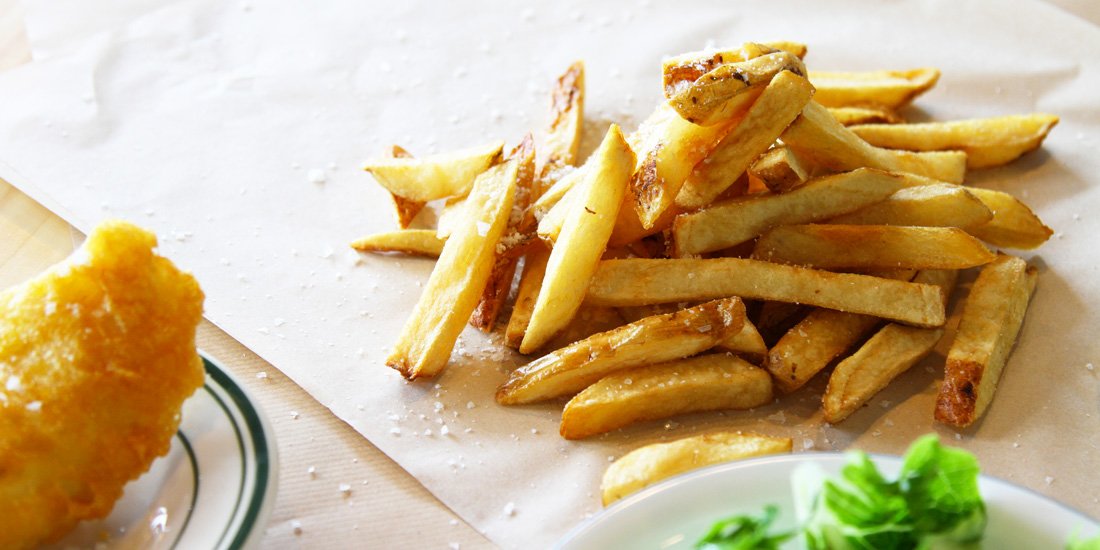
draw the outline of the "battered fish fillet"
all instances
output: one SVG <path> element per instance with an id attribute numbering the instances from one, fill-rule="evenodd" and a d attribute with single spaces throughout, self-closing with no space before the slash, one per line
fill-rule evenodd
<path id="1" fill-rule="evenodd" d="M 193 277 L 177 269 L 170 261 L 153 253 L 156 236 L 127 222 L 108 222 L 95 229 L 82 248 L 69 259 L 32 280 L 0 293 L 0 548 L 28 548 L 59 539 L 81 520 L 107 516 L 127 483 L 145 473 L 155 458 L 166 453 L 178 426 L 182 402 L 204 383 L 204 371 L 195 346 L 195 333 L 202 314 L 203 294 Z"/>

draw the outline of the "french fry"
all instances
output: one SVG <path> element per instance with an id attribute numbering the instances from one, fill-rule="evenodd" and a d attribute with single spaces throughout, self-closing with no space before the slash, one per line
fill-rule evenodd
<path id="1" fill-rule="evenodd" d="M 730 352 L 746 356 L 753 361 L 757 361 L 765 356 L 768 350 L 764 340 L 761 334 L 752 322 L 746 319 L 741 330 L 718 343 L 718 347 Z"/>
<path id="2" fill-rule="evenodd" d="M 627 323 L 621 315 L 618 308 L 599 306 L 588 306 L 583 304 L 568 325 L 546 344 L 546 349 L 560 349 L 591 336 L 614 329 Z"/>
<path id="3" fill-rule="evenodd" d="M 967 188 L 950 184 L 934 183 L 928 185 L 913 187 L 899 190 L 885 200 L 849 214 L 830 219 L 827 223 L 856 225 L 883 225 L 972 228 L 987 224 L 993 217 L 993 212 L 973 193 Z"/>
<path id="4" fill-rule="evenodd" d="M 697 209 L 708 205 L 740 177 L 754 160 L 768 149 L 790 123 L 795 119 L 812 96 L 813 89 L 807 80 L 789 71 L 782 71 L 775 76 L 753 103 L 745 115 L 717 145 L 710 155 L 697 164 L 675 196 L 676 205 L 685 210 Z"/>
<path id="5" fill-rule="evenodd" d="M 720 203 L 698 212 L 678 216 L 673 225 L 673 241 L 676 255 L 682 257 L 710 252 L 733 246 L 749 240 L 777 226 L 821 221 L 857 210 L 885 199 L 900 189 L 911 185 L 905 177 L 870 169 L 858 169 L 850 172 L 816 178 L 787 193 L 749 195 Z"/>
<path id="6" fill-rule="evenodd" d="M 525 257 L 523 271 L 521 275 L 513 308 L 505 333 L 505 344 L 514 349 L 518 349 L 526 332 L 543 280 L 551 251 L 544 245 L 536 242 Z"/>
<path id="7" fill-rule="evenodd" d="M 498 315 L 511 290 L 516 268 L 521 255 L 517 250 L 524 246 L 533 239 L 533 220 L 529 211 L 535 190 L 536 182 L 534 168 L 535 153 L 532 135 L 528 134 L 508 157 L 518 162 L 515 196 L 512 207 L 503 236 L 496 246 L 493 268 L 480 299 L 470 319 L 470 324 L 482 331 L 491 332 L 495 326 Z"/>
<path id="8" fill-rule="evenodd" d="M 455 226 L 463 221 L 465 217 L 466 196 L 460 197 L 453 197 L 446 200 L 438 216 L 436 224 L 437 227 L 436 232 L 438 238 L 445 240 L 451 233 Z"/>
<path id="9" fill-rule="evenodd" d="M 764 153 L 752 163 L 749 169 L 750 176 L 757 178 L 773 193 L 785 193 L 805 183 L 810 177 L 809 172 L 788 148 L 784 146 L 776 146 Z"/>
<path id="10" fill-rule="evenodd" d="M 558 77 L 551 95 L 551 118 L 542 150 L 546 153 L 539 159 L 538 168 L 539 177 L 545 182 L 551 182 L 555 180 L 549 173 L 562 167 L 577 165 L 578 151 L 583 123 L 585 78 L 583 61 L 576 61 L 563 74 Z"/>
<path id="11" fill-rule="evenodd" d="M 966 228 L 969 233 L 988 243 L 1002 248 L 1033 249 L 1046 242 L 1053 233 L 1024 203 L 1004 192 L 978 188 L 967 188 L 970 192 L 980 199 L 993 213 L 993 218 L 985 224 Z"/>
<path id="12" fill-rule="evenodd" d="M 372 174 L 378 183 L 394 194 L 408 200 L 424 202 L 455 196 L 462 196 L 468 193 L 476 177 L 500 158 L 504 143 L 499 141 L 478 147 L 416 159 L 412 158 L 385 158 L 368 160 L 363 169 Z"/>
<path id="13" fill-rule="evenodd" d="M 558 170 L 559 178 L 548 188 L 544 190 L 534 204 L 533 210 L 537 219 L 541 222 L 565 197 L 574 186 L 586 176 L 582 166 L 571 170 L 567 168 Z M 553 231 L 551 240 L 556 239 L 557 232 Z M 560 230 L 560 223 L 556 223 L 558 232 Z"/>
<path id="14" fill-rule="evenodd" d="M 785 393 L 790 393 L 800 388 L 832 361 L 850 348 L 882 322 L 876 317 L 843 312 L 827 309 L 815 309 L 785 333 L 769 351 L 763 365 L 773 376 L 778 387 Z M 909 281 L 915 273 L 910 270 L 891 274 L 896 280 Z"/>
<path id="15" fill-rule="evenodd" d="M 667 58 L 662 63 L 663 84 L 666 98 L 671 99 L 684 87 L 694 82 L 700 77 L 721 65 L 732 63 L 739 63 L 762 55 L 779 51 L 785 51 L 803 59 L 807 50 L 806 44 L 791 42 L 776 42 L 754 43 L 750 42 L 735 50 L 703 51 L 691 52 Z"/>
<path id="16" fill-rule="evenodd" d="M 829 107 L 828 110 L 838 122 L 845 126 L 849 126 L 861 124 L 895 124 L 904 122 L 904 118 L 893 110 L 881 107 L 866 107 L 845 106 L 847 107 Z"/>
<path id="17" fill-rule="evenodd" d="M 753 457 L 791 452 L 793 439 L 738 432 L 718 432 L 689 437 L 666 443 L 651 444 L 634 450 L 615 461 L 604 474 L 601 483 L 602 502 L 606 506 L 617 500 L 666 478 L 703 467 Z"/>
<path id="18" fill-rule="evenodd" d="M 854 353 L 839 363 L 832 372 L 823 399 L 824 419 L 831 424 L 839 423 L 866 403 L 895 378 L 925 357 L 940 341 L 945 330 L 941 328 L 918 328 L 890 323 L 883 327 Z M 946 299 L 954 287 L 957 277 L 957 270 L 926 270 L 918 273 L 913 281 L 929 284 L 935 284 L 944 289 Z"/>
<path id="19" fill-rule="evenodd" d="M 786 70 L 801 76 L 806 75 L 806 68 L 797 56 L 785 51 L 776 51 L 739 62 L 720 65 L 688 84 L 679 86 L 669 98 L 669 103 L 684 120 L 698 125 L 707 126 L 729 120 L 745 110 L 756 96 L 749 92 L 761 90 L 779 72 Z"/>
<path id="20" fill-rule="evenodd" d="M 861 167 L 868 167 L 894 172 L 908 172 L 956 184 L 962 183 L 966 169 L 966 154 L 959 151 L 914 152 L 885 149 L 872 146 L 842 125 L 815 99 L 805 106 L 802 113 L 787 129 L 782 136 L 783 142 L 803 161 L 835 171 L 846 171 Z"/>
<path id="21" fill-rule="evenodd" d="M 476 305 L 493 268 L 495 248 L 502 236 L 511 212 L 515 193 L 519 163 L 513 160 L 497 165 L 478 176 L 467 200 L 466 217 L 454 230 L 445 245 L 419 300 L 386 362 L 409 380 L 434 377 L 445 368 L 455 343 Z"/>
<path id="22" fill-rule="evenodd" d="M 404 229 L 396 231 L 373 234 L 359 239 L 351 243 L 351 247 L 362 252 L 396 252 L 420 256 L 435 258 L 439 256 L 447 239 L 438 238 L 435 230 L 426 230 Z"/>
<path id="23" fill-rule="evenodd" d="M 761 301 L 754 319 L 755 324 L 765 343 L 769 347 L 774 345 L 792 327 L 804 318 L 814 308 L 793 303 L 770 301 Z"/>
<path id="24" fill-rule="evenodd" d="M 933 151 L 960 150 L 966 152 L 968 168 L 986 168 L 1006 164 L 1033 150 L 1038 149 L 1049 132 L 1059 121 L 1059 117 L 1049 114 L 1035 113 L 1031 114 L 955 121 L 889 125 L 873 124 L 849 126 L 850 130 L 864 140 L 874 146 L 913 151 Z"/>
<path id="25" fill-rule="evenodd" d="M 737 298 L 728 298 L 709 302 L 673 313 L 651 316 L 606 332 L 600 333 L 550 353 L 514 371 L 506 382 L 496 392 L 496 402 L 507 405 L 524 404 L 576 393 L 608 374 L 617 370 L 687 357 L 711 348 L 731 334 L 740 331 L 744 318 L 744 304 Z"/>
<path id="26" fill-rule="evenodd" d="M 714 258 L 710 259 L 627 259 L 602 261 L 592 279 L 586 300 L 590 304 L 620 307 L 660 303 L 700 301 L 728 296 L 802 304 L 880 317 L 918 326 L 942 327 L 945 319 L 941 288 L 935 286 L 905 282 L 864 275 L 829 272 L 740 258 Z"/>
<path id="27" fill-rule="evenodd" d="M 623 427 L 637 422 L 662 419 L 686 413 L 719 410 L 743 410 L 766 404 L 772 400 L 772 380 L 768 372 L 731 354 L 720 353 L 704 355 L 618 371 L 605 376 L 573 397 L 564 407 L 559 432 L 566 439 L 581 439 Z"/>
<path id="28" fill-rule="evenodd" d="M 570 322 L 582 302 L 588 282 L 605 249 L 625 194 L 626 185 L 636 158 L 617 125 L 612 125 L 601 145 L 589 161 L 592 165 L 583 181 L 576 184 L 577 200 L 566 217 L 547 264 L 546 271 L 530 320 L 519 349 L 521 353 L 530 353 L 541 347 Z"/>
<path id="29" fill-rule="evenodd" d="M 817 89 L 816 100 L 823 105 L 829 107 L 864 106 L 872 105 L 896 110 L 909 104 L 917 97 L 933 87 L 940 77 L 940 70 L 932 68 L 919 68 L 914 70 L 896 71 L 842 72 L 810 71 L 809 76 L 810 81 Z"/>
<path id="30" fill-rule="evenodd" d="M 940 388 L 935 407 L 935 419 L 939 422 L 959 428 L 968 427 L 982 416 L 990 404 L 1010 352 L 1015 343 L 1037 280 L 1037 270 L 1019 258 L 1003 254 L 983 269 L 974 283 L 968 296 L 955 338 L 948 354 L 943 383 Z"/>
<path id="31" fill-rule="evenodd" d="M 954 227 L 930 227 L 870 225 L 809 224 L 783 226 L 773 229 L 758 239 L 752 257 L 768 261 L 825 269 L 863 270 L 896 268 L 909 269 L 962 269 L 988 264 L 997 256 L 964 230 Z"/>
<path id="32" fill-rule="evenodd" d="M 398 195 L 391 193 L 391 197 L 394 203 L 398 224 L 401 229 L 407 229 L 413 220 L 425 206 L 425 202 L 407 199 Z M 390 155 L 393 158 L 413 158 L 413 156 L 405 149 L 397 145 L 392 145 Z"/>

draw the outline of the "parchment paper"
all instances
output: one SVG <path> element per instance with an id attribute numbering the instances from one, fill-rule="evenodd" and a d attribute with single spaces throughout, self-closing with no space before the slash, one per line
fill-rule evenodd
<path id="1" fill-rule="evenodd" d="M 978 454 L 986 472 L 1026 486 L 1099 518 L 1100 392 L 1096 373 L 1100 261 L 1093 246 L 1100 196 L 1092 182 L 1100 171 L 1100 119 L 1095 100 L 1100 81 L 1100 34 L 1093 25 L 1044 4 L 925 1 L 883 3 L 786 1 L 759 3 L 562 2 L 527 6 L 502 1 L 471 3 L 388 3 L 180 0 L 100 18 L 90 29 L 75 23 L 96 9 L 92 4 L 57 0 L 29 5 L 29 33 L 44 59 L 0 77 L 0 174 L 84 231 L 106 218 L 123 216 L 158 232 L 163 252 L 196 274 L 207 294 L 206 317 L 276 366 L 399 463 L 460 515 L 504 547 L 544 547 L 598 509 L 598 479 L 609 461 L 642 444 L 716 428 L 745 429 L 795 437 L 796 452 L 856 448 L 899 454 L 916 435 L 932 431 Z M 946 345 L 840 426 L 823 426 L 818 410 L 823 381 L 752 412 L 696 415 L 636 427 L 587 441 L 566 442 L 557 435 L 560 403 L 506 409 L 493 403 L 492 392 L 518 360 L 493 339 L 467 329 L 445 374 L 432 382 L 408 384 L 382 364 L 433 265 L 429 260 L 357 255 L 346 244 L 363 234 L 394 228 L 388 196 L 358 166 L 393 142 L 422 155 L 504 138 L 512 143 L 545 123 L 550 80 L 576 58 L 587 61 L 588 126 L 596 136 L 613 120 L 631 130 L 658 102 L 661 57 L 709 46 L 778 39 L 806 41 L 810 69 L 855 70 L 937 66 L 944 71 L 939 85 L 906 114 L 913 120 L 962 118 L 1046 110 L 1063 117 L 1043 149 L 1009 167 L 973 173 L 967 182 L 1008 191 L 1024 198 L 1057 233 L 1041 250 L 1022 254 L 1042 270 L 1031 310 L 990 411 L 977 427 L 958 434 L 931 422 L 931 407 Z"/>

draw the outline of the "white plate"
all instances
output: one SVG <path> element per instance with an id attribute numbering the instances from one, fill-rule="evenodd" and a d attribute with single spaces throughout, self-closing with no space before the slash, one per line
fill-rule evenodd
<path id="1" fill-rule="evenodd" d="M 156 460 L 146 474 L 126 486 L 124 495 L 105 520 L 84 522 L 52 548 L 76 548 L 209 549 L 213 550 L 249 548 L 257 545 L 273 505 L 277 482 L 276 448 L 272 430 L 256 404 L 232 376 L 204 355 L 206 383 L 184 403 L 181 424 L 167 455 Z"/>
<path id="2" fill-rule="evenodd" d="M 643 490 L 613 505 L 571 531 L 556 546 L 562 550 L 622 548 L 640 549 L 693 548 L 695 542 L 705 534 L 713 522 L 729 515 L 746 513 L 759 515 L 766 504 L 777 504 L 781 509 L 775 528 L 786 531 L 794 530 L 795 520 L 790 478 L 793 470 L 803 463 L 816 462 L 830 475 L 836 475 L 847 460 L 842 453 L 807 453 L 760 458 L 723 464 L 678 476 Z M 982 476 L 979 481 L 981 494 L 986 503 L 989 519 L 983 546 L 988 549 L 1018 549 L 1062 548 L 1069 535 L 1077 531 L 1086 536 L 1094 536 L 1100 528 L 1095 521 L 1056 502 L 1031 491 L 988 476 Z M 884 475 L 895 476 L 901 465 L 900 458 L 872 455 Z M 790 542 L 787 547 L 796 548 L 797 544 Z"/>

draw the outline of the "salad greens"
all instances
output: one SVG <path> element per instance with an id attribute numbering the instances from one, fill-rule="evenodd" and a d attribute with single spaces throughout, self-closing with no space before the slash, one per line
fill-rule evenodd
<path id="1" fill-rule="evenodd" d="M 759 518 L 747 515 L 735 516 L 716 522 L 705 536 L 697 543 L 696 547 L 703 550 L 777 550 L 781 543 L 794 536 L 793 532 L 777 534 L 769 534 L 768 530 L 778 513 L 778 508 L 772 505 L 765 507 L 763 516 Z"/>

